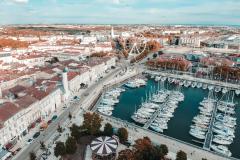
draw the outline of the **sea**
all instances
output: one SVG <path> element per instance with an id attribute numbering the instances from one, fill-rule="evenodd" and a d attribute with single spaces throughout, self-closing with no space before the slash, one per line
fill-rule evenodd
<path id="1" fill-rule="evenodd" d="M 168 129 L 164 130 L 163 134 L 171 137 L 199 146 L 203 145 L 192 140 L 195 138 L 189 134 L 190 126 L 192 122 L 193 117 L 199 114 L 199 104 L 204 98 L 208 96 L 208 89 L 205 90 L 201 88 L 197 88 L 187 87 L 182 86 L 180 89 L 182 93 L 184 93 L 185 98 L 183 102 L 180 102 L 177 109 L 175 110 L 174 115 L 168 123 Z M 119 103 L 115 107 L 112 116 L 133 123 L 135 122 L 130 118 L 133 115 L 134 111 L 138 109 L 141 103 L 146 97 L 150 93 L 155 89 L 160 88 L 164 89 L 173 90 L 179 88 L 179 86 L 170 83 L 166 81 L 160 85 L 152 79 L 148 79 L 146 86 L 134 89 L 126 88 L 126 92 L 122 92 L 119 98 Z M 236 108 L 236 112 L 235 116 L 237 117 L 237 126 L 235 132 L 235 138 L 233 143 L 229 147 L 233 157 L 240 159 L 240 148 L 239 150 L 240 144 L 240 96 L 234 95 L 234 102 L 237 103 Z M 222 93 L 214 93 L 215 97 L 224 99 L 228 96 L 223 96 Z"/>

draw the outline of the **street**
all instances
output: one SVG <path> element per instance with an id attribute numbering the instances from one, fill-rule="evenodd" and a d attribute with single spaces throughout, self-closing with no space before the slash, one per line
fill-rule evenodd
<path id="1" fill-rule="evenodd" d="M 40 141 L 45 142 L 51 138 L 54 134 L 56 132 L 59 124 L 61 126 L 68 118 L 70 112 L 74 117 L 78 112 L 82 106 L 86 107 L 89 105 L 85 105 L 86 103 L 91 102 L 91 100 L 99 92 L 108 81 L 113 79 L 119 72 L 121 69 L 122 68 L 117 68 L 106 76 L 101 79 L 97 82 L 92 85 L 81 93 L 79 97 L 80 97 L 80 100 L 76 103 L 73 104 L 69 107 L 64 110 L 62 114 L 60 114 L 56 120 L 52 122 L 46 130 L 42 132 L 41 133 L 39 137 L 29 145 L 23 147 L 23 149 L 16 155 L 15 155 L 13 159 L 16 160 L 28 160 L 29 158 L 29 153 L 32 151 L 36 153 L 40 148 Z M 87 97 L 83 95 L 87 95 L 86 94 L 88 93 Z M 83 108 L 86 109 L 88 108 Z"/>

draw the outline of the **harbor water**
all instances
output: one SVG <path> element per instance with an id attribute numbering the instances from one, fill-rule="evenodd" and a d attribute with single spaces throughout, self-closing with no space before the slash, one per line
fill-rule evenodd
<path id="1" fill-rule="evenodd" d="M 202 144 L 197 142 L 192 141 L 194 138 L 189 134 L 190 126 L 192 122 L 193 117 L 199 113 L 198 107 L 200 102 L 204 99 L 203 98 L 208 96 L 208 89 L 205 90 L 201 88 L 181 87 L 181 90 L 185 97 L 184 101 L 179 103 L 177 108 L 174 113 L 174 117 L 172 117 L 168 123 L 168 129 L 164 130 L 163 134 L 195 145 L 202 146 Z M 146 86 L 141 87 L 133 89 L 128 89 L 120 95 L 119 99 L 119 103 L 115 107 L 112 116 L 125 120 L 129 122 L 134 123 L 134 122 L 131 118 L 132 114 L 133 116 L 134 111 L 138 109 L 141 103 L 145 98 L 148 93 L 154 88 L 158 88 L 158 83 L 151 79 L 148 79 Z M 234 142 L 229 146 L 230 151 L 232 152 L 232 156 L 240 159 L 240 149 L 239 151 L 240 143 L 240 97 L 235 97 L 234 99 L 237 104 L 236 109 L 237 125 L 236 129 Z M 171 90 L 176 88 L 176 85 L 165 82 L 164 88 Z M 221 93 L 216 96 L 221 97 Z"/>

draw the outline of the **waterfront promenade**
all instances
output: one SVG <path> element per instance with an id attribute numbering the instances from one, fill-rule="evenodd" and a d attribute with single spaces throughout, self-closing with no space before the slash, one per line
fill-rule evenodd
<path id="1" fill-rule="evenodd" d="M 205 83 L 215 86 L 220 86 L 224 88 L 227 88 L 233 90 L 240 90 L 240 85 L 238 84 L 228 83 L 220 81 L 213 80 L 207 79 L 205 79 L 194 77 L 190 75 L 181 75 L 170 73 L 163 72 L 157 71 L 152 71 L 148 70 L 144 72 L 151 75 L 156 75 L 160 76 L 169 77 L 182 80 L 194 81 L 196 82 Z"/>

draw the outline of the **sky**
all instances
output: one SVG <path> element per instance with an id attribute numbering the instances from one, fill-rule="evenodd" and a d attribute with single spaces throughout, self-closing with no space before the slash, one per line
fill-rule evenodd
<path id="1" fill-rule="evenodd" d="M 240 25 L 240 0 L 0 0 L 0 24 L 79 24 L 197 24 L 230 25 Z"/>

